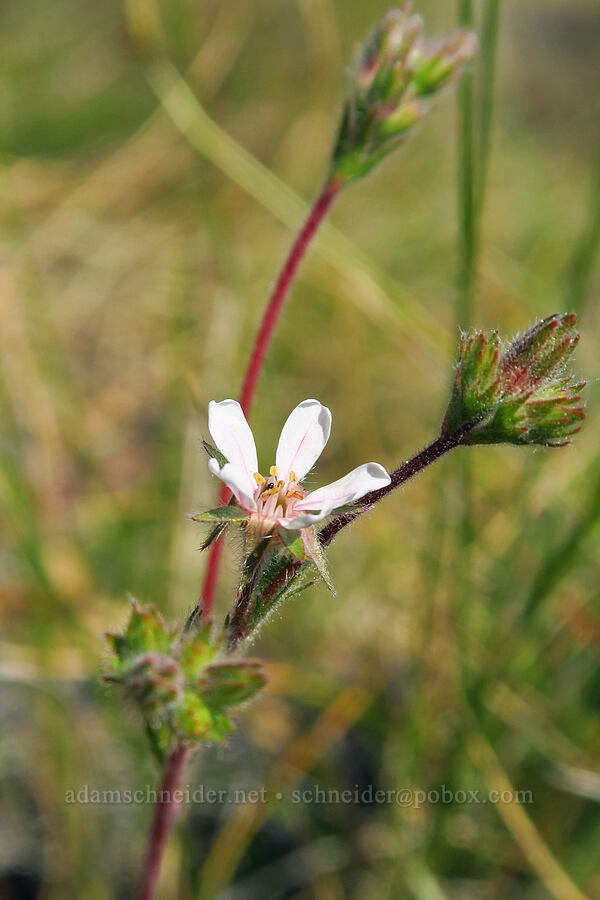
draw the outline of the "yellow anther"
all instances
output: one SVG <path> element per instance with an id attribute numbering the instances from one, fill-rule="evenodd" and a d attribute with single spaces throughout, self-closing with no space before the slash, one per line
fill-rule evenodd
<path id="1" fill-rule="evenodd" d="M 274 465 L 273 464 L 270 468 L 270 475 L 276 477 L 277 477 L 277 467 Z"/>
<path id="2" fill-rule="evenodd" d="M 298 491 L 293 491 L 291 494 L 292 497 L 298 499 L 303 499 L 303 495 L 302 492 L 297 490 Z"/>
<path id="3" fill-rule="evenodd" d="M 289 481 L 290 483 L 294 483 L 297 481 L 297 477 L 295 472 L 294 471 L 290 471 L 289 476 Z"/>
<path id="4" fill-rule="evenodd" d="M 256 472 L 255 474 L 254 472 L 254 478 L 257 483 L 259 486 L 264 484 L 265 482 L 265 478 L 260 473 Z"/>
<path id="5" fill-rule="evenodd" d="M 275 485 L 263 491 L 261 495 L 261 499 L 265 500 L 264 499 L 279 493 L 284 484 L 283 481 L 278 481 Z"/>

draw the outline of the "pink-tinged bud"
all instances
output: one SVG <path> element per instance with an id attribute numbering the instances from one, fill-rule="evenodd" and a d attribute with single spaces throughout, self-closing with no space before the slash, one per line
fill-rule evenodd
<path id="1" fill-rule="evenodd" d="M 372 32 L 358 61 L 334 150 L 332 175 L 346 183 L 363 177 L 382 159 L 404 140 L 410 130 L 428 111 L 427 100 L 451 80 L 459 76 L 464 66 L 475 54 L 477 43 L 474 32 L 458 30 L 447 36 L 428 42 L 423 36 L 423 23 L 419 16 L 411 14 L 409 3 L 402 8 L 389 11 Z"/>
<path id="2" fill-rule="evenodd" d="M 413 87 L 417 96 L 421 97 L 429 95 L 439 90 L 449 81 L 453 78 L 459 77 L 464 66 L 474 58 L 477 52 L 477 38 L 473 32 L 463 29 L 458 29 L 446 37 L 417 47 L 411 59 L 414 74 L 413 79 Z"/>
<path id="3" fill-rule="evenodd" d="M 129 668 L 123 674 L 122 683 L 128 692 L 139 702 L 143 709 L 149 712 L 161 710 L 165 707 L 176 704 L 182 697 L 184 685 L 184 677 L 181 668 L 175 660 L 168 656 L 157 654 L 146 654 L 137 658 Z"/>
<path id="4" fill-rule="evenodd" d="M 486 335 L 481 331 L 462 336 L 452 395 L 442 430 L 448 436 L 464 429 L 463 444 L 509 443 L 560 446 L 568 443 L 571 436 L 580 430 L 585 414 L 581 393 L 585 384 L 575 380 L 568 367 L 579 338 L 574 314 L 556 314 L 541 321 L 504 348 L 496 332 Z"/>

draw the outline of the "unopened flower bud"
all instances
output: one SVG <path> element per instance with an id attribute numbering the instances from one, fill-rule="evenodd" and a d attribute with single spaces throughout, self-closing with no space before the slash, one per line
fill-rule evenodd
<path id="1" fill-rule="evenodd" d="M 461 74 L 462 67 L 475 56 L 477 49 L 477 40 L 474 33 L 465 29 L 457 29 L 446 37 L 428 44 L 421 44 L 411 56 L 411 64 L 414 72 L 412 84 L 416 95 L 422 97 L 435 93 L 454 77 Z"/>
<path id="2" fill-rule="evenodd" d="M 157 654 L 146 654 L 136 659 L 133 663 L 123 674 L 121 680 L 126 689 L 141 705 L 148 712 L 155 711 L 176 703 L 182 698 L 184 683 L 183 672 L 177 662 L 169 656 Z"/>
<path id="3" fill-rule="evenodd" d="M 424 116 L 428 108 L 426 99 L 436 93 L 453 77 L 459 76 L 465 63 L 475 55 L 477 42 L 474 33 L 466 30 L 458 30 L 445 37 L 429 42 L 424 39 L 422 19 L 410 13 L 410 3 L 401 9 L 389 11 L 375 28 L 367 42 L 356 67 L 333 154 L 332 176 L 344 183 L 362 178 L 381 160 L 403 141 L 413 125 Z"/>
<path id="4" fill-rule="evenodd" d="M 568 366 L 579 338 L 576 328 L 576 316 L 555 314 L 539 322 L 523 335 L 504 347 L 496 331 L 486 335 L 481 330 L 462 336 L 452 395 L 441 433 L 449 436 L 464 430 L 461 444 L 480 444 L 503 443 L 561 446 L 569 442 L 569 438 L 580 429 L 585 415 L 581 392 L 585 384 L 576 381 Z"/>

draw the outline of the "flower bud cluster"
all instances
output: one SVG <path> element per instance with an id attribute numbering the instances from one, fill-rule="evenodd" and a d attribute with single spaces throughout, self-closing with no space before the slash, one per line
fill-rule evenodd
<path id="1" fill-rule="evenodd" d="M 365 46 L 354 72 L 349 96 L 346 103 L 333 155 L 333 176 L 346 183 L 364 177 L 383 158 L 395 149 L 405 138 L 410 130 L 427 112 L 430 99 L 451 80 L 460 76 L 464 66 L 476 54 L 477 42 L 474 32 L 460 28 L 446 36 L 429 41 L 424 38 L 422 18 L 410 14 L 410 3 L 401 8 L 389 11 L 375 28 Z"/>
<path id="2" fill-rule="evenodd" d="M 452 394 L 442 431 L 442 435 L 450 435 L 465 428 L 462 444 L 480 444 L 503 443 L 560 446 L 568 443 L 571 436 L 580 430 L 585 413 L 581 392 L 586 383 L 577 381 L 568 367 L 579 338 L 574 314 L 555 314 L 539 322 L 507 346 L 503 346 L 496 331 L 486 335 L 480 331 L 462 335 Z"/>
<path id="3" fill-rule="evenodd" d="M 220 644 L 212 642 L 210 626 L 182 632 L 167 625 L 153 607 L 143 608 L 133 601 L 129 623 L 123 635 L 108 634 L 107 638 L 114 652 L 105 680 L 120 683 L 129 695 L 139 705 L 162 752 L 166 753 L 176 740 L 190 744 L 208 740 L 222 740 L 231 730 L 228 711 L 246 701 L 261 689 L 265 682 L 261 664 L 251 660 L 233 661 L 219 658 Z"/>

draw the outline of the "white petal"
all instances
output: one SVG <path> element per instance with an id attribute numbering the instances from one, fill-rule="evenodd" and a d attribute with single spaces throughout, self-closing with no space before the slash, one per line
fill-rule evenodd
<path id="1" fill-rule="evenodd" d="M 322 452 L 329 438 L 331 427 L 331 411 L 317 400 L 307 399 L 298 405 L 290 414 L 282 430 L 276 454 L 276 464 L 279 478 L 287 482 L 290 471 L 294 471 L 298 480 L 302 479 L 310 470 Z"/>
<path id="2" fill-rule="evenodd" d="M 220 468 L 218 462 L 213 458 L 208 459 L 208 467 L 210 472 L 218 477 L 227 485 L 243 508 L 248 511 L 256 510 L 256 504 L 253 494 L 256 483 L 254 479 L 248 480 L 245 470 L 230 463 Z"/>
<path id="3" fill-rule="evenodd" d="M 316 524 L 321 521 L 329 515 L 330 511 L 327 507 L 319 512 L 307 513 L 303 513 L 290 519 L 280 519 L 278 523 L 280 526 L 288 530 L 297 530 Z"/>
<path id="4" fill-rule="evenodd" d="M 325 509 L 330 512 L 341 506 L 356 501 L 371 491 L 380 489 L 390 484 L 391 480 L 389 475 L 383 467 L 376 463 L 368 463 L 360 466 L 342 478 L 328 485 L 311 492 L 303 499 L 296 502 L 294 509 L 299 512 L 310 510 L 321 512 Z"/>
<path id="5" fill-rule="evenodd" d="M 256 486 L 253 476 L 258 470 L 257 452 L 253 436 L 240 405 L 237 401 L 229 399 L 218 403 L 214 401 L 210 402 L 208 408 L 208 425 L 210 433 L 216 446 L 227 459 L 229 463 L 245 472 L 250 485 Z"/>

